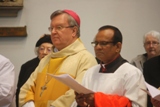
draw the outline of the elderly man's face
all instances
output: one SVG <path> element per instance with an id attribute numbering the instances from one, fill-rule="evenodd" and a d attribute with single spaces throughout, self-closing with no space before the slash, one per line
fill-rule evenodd
<path id="1" fill-rule="evenodd" d="M 150 58 L 151 58 L 160 54 L 160 45 L 158 39 L 150 35 L 149 34 L 146 38 L 144 45 L 144 47 L 147 53 L 149 59 Z"/>
<path id="2" fill-rule="evenodd" d="M 95 38 L 95 42 L 99 43 L 94 47 L 95 53 L 97 58 L 101 60 L 102 62 L 106 64 L 114 60 L 117 56 L 118 54 L 119 56 L 119 52 L 121 48 L 121 43 L 120 46 L 117 44 L 114 45 L 112 42 L 113 42 L 112 37 L 113 39 L 114 31 L 111 29 L 107 29 L 105 30 L 99 31 L 96 36 Z"/>
<path id="3" fill-rule="evenodd" d="M 72 43 L 77 39 L 76 35 L 77 31 L 77 29 L 74 25 L 74 27 L 70 27 L 70 25 L 68 23 L 68 15 L 66 14 L 61 14 L 57 16 L 52 19 L 51 22 L 50 27 L 52 28 L 51 33 L 51 37 L 53 45 L 59 50 L 60 50 L 66 47 Z"/>

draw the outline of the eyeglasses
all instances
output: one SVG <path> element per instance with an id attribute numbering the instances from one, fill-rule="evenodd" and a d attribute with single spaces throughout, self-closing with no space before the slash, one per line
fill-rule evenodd
<path id="1" fill-rule="evenodd" d="M 105 41 L 99 41 L 101 42 L 94 41 L 96 42 L 91 42 L 92 46 L 94 47 L 98 45 L 98 44 L 102 47 L 103 47 L 111 43 L 116 43 L 112 41 L 109 42 Z"/>
<path id="2" fill-rule="evenodd" d="M 147 46 L 150 46 L 152 43 L 153 46 L 157 46 L 159 43 L 160 42 L 152 41 L 154 42 L 149 42 L 143 43 Z"/>
<path id="3" fill-rule="evenodd" d="M 43 52 L 43 51 L 47 50 L 45 51 L 49 53 L 53 50 L 52 49 L 51 47 L 45 47 L 41 46 L 43 47 L 39 47 L 39 51 Z"/>
<path id="4" fill-rule="evenodd" d="M 50 27 L 48 29 L 51 33 L 54 28 L 55 30 L 56 31 L 60 31 L 65 28 L 71 28 L 75 26 L 62 26 L 58 25 L 60 26 Z"/>

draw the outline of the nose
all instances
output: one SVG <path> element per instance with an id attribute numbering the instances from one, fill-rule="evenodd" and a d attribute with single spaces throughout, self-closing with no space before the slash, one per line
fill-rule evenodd
<path id="1" fill-rule="evenodd" d="M 43 53 L 46 54 L 48 53 L 47 49 L 44 49 Z"/>
<path id="2" fill-rule="evenodd" d="M 51 33 L 51 41 L 55 36 L 56 34 L 57 36 L 57 32 L 54 30 L 52 30 Z"/>
<path id="3" fill-rule="evenodd" d="M 52 28 L 51 33 L 52 34 L 58 33 L 57 32 L 56 28 Z"/>
<path id="4" fill-rule="evenodd" d="M 56 31 L 54 27 L 51 31 L 51 33 Z"/>
<path id="5" fill-rule="evenodd" d="M 95 45 L 95 49 L 101 49 L 103 47 L 98 43 L 99 44 Z"/>
<path id="6" fill-rule="evenodd" d="M 150 43 L 149 46 L 152 47 L 153 47 L 153 43 Z"/>

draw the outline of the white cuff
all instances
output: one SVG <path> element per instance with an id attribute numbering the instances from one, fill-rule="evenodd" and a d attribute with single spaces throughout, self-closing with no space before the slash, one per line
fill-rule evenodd
<path id="1" fill-rule="evenodd" d="M 28 102 L 21 107 L 35 107 L 34 102 L 32 101 L 30 101 Z"/>

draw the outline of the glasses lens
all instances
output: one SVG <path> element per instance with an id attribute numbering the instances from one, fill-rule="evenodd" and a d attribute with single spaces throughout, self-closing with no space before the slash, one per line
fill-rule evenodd
<path id="1" fill-rule="evenodd" d="M 94 48 L 96 46 L 96 42 L 91 42 L 91 44 Z"/>

